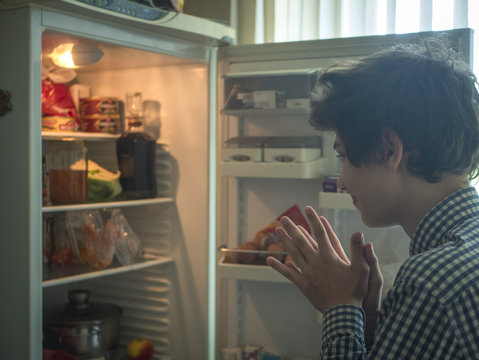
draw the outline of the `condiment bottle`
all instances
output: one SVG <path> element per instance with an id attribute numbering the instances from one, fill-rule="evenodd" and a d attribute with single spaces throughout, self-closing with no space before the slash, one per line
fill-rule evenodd
<path id="1" fill-rule="evenodd" d="M 128 123 L 128 128 L 120 137 L 117 141 L 117 152 L 118 164 L 120 172 L 120 183 L 122 187 L 124 195 L 128 198 L 146 198 L 155 197 L 157 193 L 156 185 L 155 162 L 155 151 L 156 143 L 154 139 L 144 131 L 143 123 L 142 102 L 142 95 L 140 92 L 126 93 L 126 100 L 125 111 Z"/>
<path id="2" fill-rule="evenodd" d="M 72 203 L 82 203 L 87 201 L 88 195 L 88 190 L 87 179 L 88 173 L 87 150 L 82 141 L 70 141 L 65 140 L 61 141 L 51 141 L 47 158 L 47 164 L 49 176 L 49 191 L 50 199 L 53 204 Z"/>

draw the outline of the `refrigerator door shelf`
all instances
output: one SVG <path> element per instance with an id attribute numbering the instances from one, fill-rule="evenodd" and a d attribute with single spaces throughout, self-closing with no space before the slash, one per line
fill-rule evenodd
<path id="1" fill-rule="evenodd" d="M 290 283 L 290 281 L 282 276 L 281 274 L 277 273 L 274 269 L 267 265 L 246 265 L 238 264 L 224 263 L 224 257 L 221 258 L 218 264 L 218 272 L 220 277 L 228 279 L 245 280 L 263 281 L 285 283 Z"/>
<path id="2" fill-rule="evenodd" d="M 274 178 L 285 178 L 308 179 L 320 178 L 334 174 L 329 173 L 329 160 L 325 158 L 320 158 L 315 160 L 306 162 L 284 162 L 286 163 L 277 162 L 221 162 L 221 176 L 247 177 Z"/>
<path id="3" fill-rule="evenodd" d="M 292 116 L 292 117 L 301 115 L 305 116 L 310 114 L 310 108 L 309 107 L 305 108 L 288 108 L 266 109 L 225 109 L 220 112 L 224 115 L 227 115 L 239 117 L 260 117 L 283 116 Z"/>

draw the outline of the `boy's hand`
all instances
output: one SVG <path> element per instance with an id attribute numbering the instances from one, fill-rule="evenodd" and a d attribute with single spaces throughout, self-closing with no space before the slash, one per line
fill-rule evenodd
<path id="1" fill-rule="evenodd" d="M 297 266 L 291 263 L 284 264 L 271 257 L 267 257 L 267 263 L 296 285 L 318 311 L 323 312 L 331 307 L 342 304 L 351 304 L 361 307 L 368 293 L 369 266 L 363 255 L 364 241 L 362 233 L 355 233 L 351 238 L 351 261 L 348 260 L 339 242 L 324 216 L 320 218 L 311 207 L 305 207 L 305 213 L 312 227 L 313 238 L 303 229 L 297 226 L 288 217 L 283 217 L 279 220 L 283 226 L 276 229 L 276 234 Z"/>

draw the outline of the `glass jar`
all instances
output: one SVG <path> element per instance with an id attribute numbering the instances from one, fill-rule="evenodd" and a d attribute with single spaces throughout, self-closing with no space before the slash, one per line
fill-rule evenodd
<path id="1" fill-rule="evenodd" d="M 126 93 L 126 102 L 125 111 L 128 121 L 128 129 L 118 138 L 116 146 L 118 165 L 121 174 L 119 179 L 125 197 L 130 199 L 147 198 L 152 198 L 157 195 L 155 165 L 156 142 L 150 135 L 145 132 L 143 124 L 142 101 L 142 94 L 139 92 Z"/>
<path id="2" fill-rule="evenodd" d="M 88 173 L 87 150 L 82 141 L 73 141 L 55 141 L 51 142 L 48 154 L 47 162 L 49 177 L 49 192 L 51 203 L 56 204 L 81 203 L 87 201 L 88 195 L 87 177 Z"/>

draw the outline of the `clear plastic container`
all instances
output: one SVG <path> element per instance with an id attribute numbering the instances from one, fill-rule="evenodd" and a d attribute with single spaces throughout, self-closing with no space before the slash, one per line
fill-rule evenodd
<path id="1" fill-rule="evenodd" d="M 247 161 L 260 162 L 264 160 L 264 156 L 263 151 L 265 142 L 269 139 L 269 137 L 255 136 L 240 136 L 227 139 L 224 143 L 223 150 L 223 161 L 230 161 L 243 162 Z"/>
<path id="2" fill-rule="evenodd" d="M 50 144 L 47 160 L 50 201 L 54 204 L 82 203 L 87 201 L 88 195 L 87 177 L 88 173 L 87 150 L 82 141 L 55 141 Z"/>
<path id="3" fill-rule="evenodd" d="M 322 155 L 322 138 L 319 136 L 282 136 L 278 137 L 272 137 L 265 142 L 264 161 L 269 162 L 308 162 L 320 158 Z"/>

